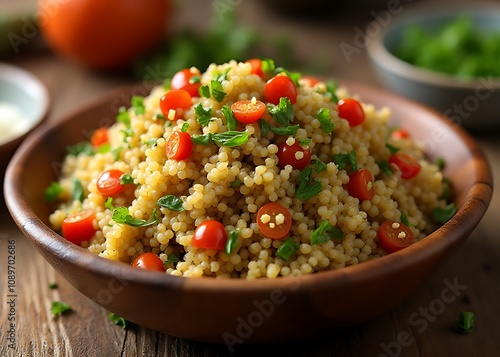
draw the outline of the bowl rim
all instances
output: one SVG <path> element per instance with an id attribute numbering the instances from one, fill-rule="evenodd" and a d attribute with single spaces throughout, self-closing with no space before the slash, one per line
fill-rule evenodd
<path id="1" fill-rule="evenodd" d="M 136 84 L 122 86 L 73 110 L 65 115 L 59 120 L 46 123 L 32 132 L 15 153 L 7 168 L 4 185 L 5 202 L 12 217 L 23 233 L 37 246 L 42 246 L 53 251 L 73 265 L 99 276 L 118 277 L 139 284 L 161 287 L 170 287 L 182 284 L 183 288 L 195 292 L 205 292 L 215 288 L 219 292 L 228 293 L 246 291 L 268 293 L 274 290 L 291 291 L 299 294 L 320 289 L 326 282 L 351 280 L 351 275 L 356 275 L 356 279 L 371 280 L 382 275 L 394 265 L 410 266 L 418 261 L 431 256 L 433 249 L 426 249 L 430 245 L 448 245 L 450 240 L 457 241 L 464 237 L 456 228 L 467 222 L 466 228 L 470 231 L 475 228 L 488 208 L 492 195 L 493 181 L 490 167 L 480 147 L 466 131 L 430 107 L 386 90 L 348 80 L 338 79 L 340 85 L 356 90 L 371 90 L 376 89 L 378 94 L 391 101 L 395 100 L 415 108 L 419 108 L 431 114 L 436 121 L 449 127 L 460 139 L 485 170 L 469 188 L 464 203 L 450 220 L 429 235 L 425 239 L 397 252 L 358 264 L 336 269 L 299 276 L 273 279 L 265 278 L 249 280 L 243 279 L 188 278 L 169 275 L 164 273 L 137 269 L 127 264 L 113 261 L 97 256 L 86 249 L 75 245 L 66 240 L 42 222 L 28 205 L 22 193 L 21 180 L 17 179 L 22 174 L 18 167 L 23 167 L 23 163 L 29 160 L 30 148 L 35 147 L 49 132 L 57 130 L 61 125 L 72 120 L 75 115 L 90 110 L 96 105 L 110 103 L 124 93 L 130 93 L 132 88 L 138 88 Z"/>
<path id="2" fill-rule="evenodd" d="M 467 12 L 474 16 L 480 15 L 500 17 L 500 4 L 496 3 L 481 3 L 477 4 L 465 3 L 455 4 L 452 7 L 441 4 L 430 7 L 426 4 L 421 4 L 408 8 L 408 12 L 397 17 L 373 36 L 365 35 L 366 47 L 367 52 L 372 61 L 389 72 L 410 80 L 421 83 L 430 84 L 442 87 L 457 89 L 475 89 L 479 86 L 484 86 L 483 78 L 464 79 L 451 75 L 415 66 L 400 59 L 389 51 L 384 43 L 385 36 L 390 32 L 412 23 L 417 23 L 425 19 L 438 19 L 442 17 L 451 17 Z M 486 77 L 492 81 L 487 84 L 495 89 L 500 87 L 500 76 L 496 77 L 490 76 Z M 375 19 L 371 22 L 375 23 L 378 19 Z"/>
<path id="3" fill-rule="evenodd" d="M 30 71 L 16 65 L 5 62 L 0 62 L 0 73 L 2 73 L 1 78 L 11 83 L 18 84 L 19 82 L 24 83 L 28 82 L 35 87 L 38 95 L 36 96 L 41 105 L 41 111 L 39 116 L 35 118 L 26 131 L 20 135 L 11 138 L 0 143 L 0 150 L 5 147 L 11 147 L 12 145 L 16 145 L 22 141 L 33 131 L 48 119 L 51 106 L 51 98 L 47 86 L 43 83 L 41 79 Z"/>

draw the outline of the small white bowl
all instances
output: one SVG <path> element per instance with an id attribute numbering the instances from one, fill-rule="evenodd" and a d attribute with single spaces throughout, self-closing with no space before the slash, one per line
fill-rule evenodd
<path id="1" fill-rule="evenodd" d="M 7 165 L 14 152 L 23 140 L 31 131 L 37 127 L 47 118 L 49 110 L 50 102 L 48 91 L 45 86 L 38 78 L 28 71 L 13 65 L 0 62 L 0 171 L 1 175 L 0 182 L 2 179 Z"/>

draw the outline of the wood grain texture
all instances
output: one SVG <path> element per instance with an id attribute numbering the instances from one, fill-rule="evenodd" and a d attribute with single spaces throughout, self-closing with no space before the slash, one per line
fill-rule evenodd
<path id="1" fill-rule="evenodd" d="M 201 356 L 341 356 L 473 356 L 497 356 L 500 349 L 500 334 L 497 321 L 500 314 L 500 241 L 498 237 L 498 213 L 500 209 L 500 193 L 495 191 L 488 212 L 470 237 L 441 267 L 423 287 L 397 308 L 363 327 L 344 331 L 313 340 L 282 344 L 242 347 L 231 353 L 227 346 L 201 343 L 176 338 L 137 326 L 124 330 L 108 321 L 108 312 L 81 294 L 54 271 L 16 227 L 4 205 L 0 206 L 0 356 L 178 356 L 182 357 Z M 313 52 L 328 59 L 328 67 L 333 76 L 380 85 L 369 66 L 364 52 L 352 56 L 352 61 L 347 65 L 337 44 L 343 41 L 352 44 L 355 26 L 364 26 L 370 10 L 359 18 L 341 19 L 324 23 L 310 21 L 295 23 L 291 28 L 288 20 L 268 11 L 264 12 L 258 2 L 250 1 L 243 4 L 245 11 L 241 12 L 246 22 L 259 23 L 271 36 L 286 27 L 295 38 L 298 57 L 305 59 Z M 12 58 L 10 62 L 31 71 L 48 85 L 53 102 L 50 120 L 55 120 L 81 103 L 95 99 L 108 90 L 130 82 L 130 76 L 105 76 L 90 72 L 68 63 L 44 51 Z M 16 341 L 14 350 L 8 348 L 9 316 L 7 266 L 8 240 L 16 240 Z M 197 16 L 207 12 L 212 2 L 191 0 L 182 3 L 181 12 L 175 23 L 203 28 L 207 16 Z M 500 133 L 493 132 L 476 137 L 490 162 L 494 178 L 500 177 Z M 466 335 L 456 334 L 452 328 L 460 310 L 473 311 L 477 319 L 473 333 Z M 53 301 L 62 301 L 73 306 L 73 311 L 57 318 L 51 316 L 50 307 Z M 51 283 L 58 283 L 58 290 L 48 289 Z"/>

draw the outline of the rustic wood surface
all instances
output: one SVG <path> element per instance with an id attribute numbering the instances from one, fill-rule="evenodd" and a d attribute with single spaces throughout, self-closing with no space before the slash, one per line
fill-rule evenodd
<path id="1" fill-rule="evenodd" d="M 500 193 L 495 191 L 490 207 L 484 218 L 468 240 L 436 271 L 433 277 L 415 294 L 393 311 L 364 326 L 316 340 L 291 342 L 286 344 L 258 346 L 245 346 L 237 349 L 234 355 L 248 356 L 261 355 L 300 356 L 498 356 L 500 349 L 500 330 L 497 325 L 500 314 L 500 243 L 497 230 L 500 207 Z M 0 207 L 0 356 L 227 356 L 232 354 L 226 346 L 201 343 L 176 338 L 137 326 L 124 330 L 110 323 L 107 311 L 78 292 L 49 266 L 14 224 L 3 202 Z M 311 53 L 318 54 L 327 60 L 327 72 L 329 76 L 360 81 L 376 86 L 381 86 L 371 69 L 364 49 L 353 55 L 349 64 L 338 46 L 342 41 L 353 44 L 357 27 L 363 30 L 371 15 L 369 7 L 357 11 L 346 10 L 349 16 L 333 14 L 330 19 L 292 19 L 271 11 L 268 7 L 257 1 L 231 1 L 239 4 L 237 9 L 243 23 L 256 24 L 269 35 L 285 31 L 292 36 L 298 58 L 306 63 Z M 131 76 L 124 74 L 107 75 L 90 71 L 59 58 L 45 48 L 9 57 L 5 61 L 27 69 L 39 77 L 48 87 L 52 98 L 52 108 L 49 120 L 54 121 L 78 106 L 99 97 L 104 92 L 134 80 Z M 213 1 L 183 1 L 172 27 L 191 26 L 201 29 L 207 24 L 206 14 Z M 495 179 L 500 177 L 500 132 L 491 132 L 487 134 L 473 133 L 490 161 Z M 452 330 L 458 314 L 462 310 L 473 311 L 477 318 L 472 334 L 457 334 Z M 50 308 L 52 301 L 62 301 L 71 305 L 75 311 L 57 318 L 51 317 Z M 7 270 L 8 256 L 15 256 L 14 290 L 10 292 Z M 15 329 L 10 328 L 11 318 L 15 317 Z M 57 283 L 58 289 L 48 289 L 51 283 Z"/>

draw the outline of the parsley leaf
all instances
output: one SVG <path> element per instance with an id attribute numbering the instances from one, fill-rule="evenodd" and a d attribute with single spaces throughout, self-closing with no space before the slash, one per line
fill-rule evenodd
<path id="1" fill-rule="evenodd" d="M 183 201 L 180 198 L 173 195 L 168 195 L 161 197 L 157 202 L 158 206 L 169 209 L 170 210 L 178 212 L 184 211 L 183 205 Z"/>
<path id="2" fill-rule="evenodd" d="M 322 191 L 322 185 L 320 181 L 315 180 L 311 183 L 310 181 L 312 172 L 312 167 L 308 165 L 299 175 L 299 185 L 294 196 L 302 200 L 306 200 L 315 196 Z"/>
<path id="3" fill-rule="evenodd" d="M 124 329 L 126 329 L 128 326 L 129 322 L 125 319 L 124 318 L 113 313 L 110 313 L 108 316 L 109 320 L 114 323 L 114 324 L 123 328 Z"/>
<path id="4" fill-rule="evenodd" d="M 131 98 L 131 104 L 135 114 L 138 115 L 144 114 L 145 112 L 144 97 L 142 96 L 136 95 Z"/>
<path id="5" fill-rule="evenodd" d="M 176 256 L 176 255 L 172 253 L 173 254 L 168 255 L 167 260 L 166 259 L 165 264 L 175 264 L 179 262 L 180 260 L 180 258 Z"/>
<path id="6" fill-rule="evenodd" d="M 191 135 L 191 139 L 194 144 L 199 145 L 209 145 L 213 142 L 212 139 L 212 134 L 210 133 L 206 133 L 208 134 L 198 135 Z"/>
<path id="7" fill-rule="evenodd" d="M 44 195 L 45 201 L 49 203 L 55 201 L 63 191 L 63 189 L 59 182 L 51 182 L 51 183 L 47 188 L 44 193 Z"/>
<path id="8" fill-rule="evenodd" d="M 289 98 L 285 97 L 281 97 L 278 106 L 272 105 L 269 106 L 269 112 L 275 121 L 284 126 L 288 126 L 293 120 L 295 114 L 294 113 L 293 107 L 291 103 Z"/>
<path id="9" fill-rule="evenodd" d="M 209 124 L 209 123 L 212 119 L 212 108 L 205 108 L 200 104 L 202 103 L 198 103 L 194 108 L 195 114 L 198 116 L 197 121 L 201 126 L 205 126 Z"/>
<path id="10" fill-rule="evenodd" d="M 473 331 L 474 324 L 475 320 L 475 316 L 473 312 L 463 311 L 461 311 L 458 316 L 458 319 L 454 328 L 455 331 L 459 333 L 469 333 Z"/>
<path id="11" fill-rule="evenodd" d="M 54 301 L 51 305 L 51 314 L 55 316 L 58 316 L 63 314 L 64 313 L 72 311 L 72 310 L 71 306 L 67 304 L 62 302 Z"/>
<path id="12" fill-rule="evenodd" d="M 239 235 L 240 233 L 239 229 L 234 229 L 236 230 L 233 230 L 229 233 L 228 238 L 225 245 L 225 250 L 226 254 L 231 255 L 234 251 L 238 242 Z"/>
<path id="13" fill-rule="evenodd" d="M 56 283 L 51 283 L 53 284 L 49 284 L 49 288 L 50 290 L 54 290 L 58 288 L 58 284 Z"/>
<path id="14" fill-rule="evenodd" d="M 198 91 L 201 97 L 209 98 L 210 96 L 210 87 L 207 85 L 203 85 L 202 87 L 201 85 Z"/>
<path id="15" fill-rule="evenodd" d="M 236 129 L 238 121 L 237 120 L 234 115 L 233 111 L 231 109 L 228 105 L 223 105 L 221 109 L 222 114 L 223 114 L 226 119 L 227 131 L 232 131 Z"/>
<path id="16" fill-rule="evenodd" d="M 327 242 L 332 239 L 340 239 L 344 237 L 342 230 L 332 226 L 327 220 L 323 220 L 317 228 L 311 233 L 310 240 L 311 245 L 323 244 Z"/>
<path id="17" fill-rule="evenodd" d="M 335 93 L 338 87 L 337 81 L 331 80 L 327 82 L 326 83 L 326 91 L 325 95 L 330 98 L 331 101 L 336 103 L 340 100 L 339 99 Z"/>
<path id="18" fill-rule="evenodd" d="M 242 181 L 237 178 L 231 183 L 231 187 L 235 188 L 240 186 L 242 183 Z"/>
<path id="19" fill-rule="evenodd" d="M 435 207 L 433 210 L 433 216 L 434 220 L 442 224 L 446 223 L 456 212 L 456 207 L 454 203 L 451 203 L 444 207 L 445 208 Z"/>
<path id="20" fill-rule="evenodd" d="M 399 149 L 401 148 L 398 148 L 388 143 L 385 144 L 385 145 L 389 150 L 391 153 L 392 154 L 396 153 L 401 150 Z"/>
<path id="21" fill-rule="evenodd" d="M 401 211 L 401 222 L 409 227 L 412 227 L 412 224 L 409 222 L 407 214 L 405 211 Z"/>
<path id="22" fill-rule="evenodd" d="M 115 208 L 113 204 L 113 199 L 112 197 L 108 197 L 105 202 L 105 207 L 110 210 L 113 211 Z"/>
<path id="23" fill-rule="evenodd" d="M 227 132 L 212 134 L 212 140 L 218 144 L 222 146 L 231 147 L 244 145 L 248 141 L 249 137 L 248 132 L 244 131 L 245 132 L 233 131 L 229 131 Z"/>
<path id="24" fill-rule="evenodd" d="M 287 136 L 295 136 L 300 126 L 299 124 L 291 126 L 283 127 L 269 126 L 269 129 L 274 133 L 278 135 Z"/>
<path id="25" fill-rule="evenodd" d="M 264 119 L 259 119 L 258 123 L 259 123 L 261 135 L 261 137 L 265 137 L 267 134 L 271 129 L 271 125 Z"/>
<path id="26" fill-rule="evenodd" d="M 76 178 L 74 178 L 73 181 L 73 186 L 74 184 L 73 191 L 73 200 L 77 200 L 78 201 L 83 202 L 84 198 L 84 189 L 82 184 L 80 180 Z"/>
<path id="27" fill-rule="evenodd" d="M 222 83 L 217 80 L 212 80 L 211 83 L 210 87 L 212 96 L 219 102 L 220 102 L 225 98 L 226 94 L 223 90 Z"/>
<path id="28" fill-rule="evenodd" d="M 181 132 L 186 132 L 189 128 L 189 124 L 188 122 L 184 122 L 181 127 Z"/>
<path id="29" fill-rule="evenodd" d="M 114 222 L 121 224 L 125 224 L 134 227 L 143 227 L 152 225 L 156 223 L 158 219 L 156 209 L 153 210 L 150 220 L 147 221 L 142 219 L 138 219 L 130 215 L 127 207 L 118 207 L 114 209 L 112 218 Z"/>
<path id="30" fill-rule="evenodd" d="M 379 163 L 378 164 L 379 167 L 383 174 L 387 176 L 392 176 L 393 173 L 389 163 L 385 160 L 384 160 Z"/>
<path id="31" fill-rule="evenodd" d="M 125 107 L 120 107 L 118 113 L 116 117 L 116 121 L 119 122 L 123 123 L 126 127 L 129 127 L 130 125 L 130 115 L 128 111 Z"/>
<path id="32" fill-rule="evenodd" d="M 89 156 L 94 155 L 94 151 L 90 143 L 86 141 L 83 141 L 71 146 L 66 147 L 67 154 L 70 155 L 77 156 L 83 154 L 83 155 L 87 155 Z"/>
<path id="33" fill-rule="evenodd" d="M 122 174 L 122 176 L 120 178 L 120 184 L 122 185 L 133 184 L 134 182 L 134 181 L 133 177 L 129 174 Z"/>
<path id="34" fill-rule="evenodd" d="M 330 110 L 327 108 L 323 108 L 319 110 L 319 111 L 316 118 L 320 123 L 321 127 L 326 134 L 331 134 L 335 126 L 334 122 L 331 119 L 330 114 Z"/>
<path id="35" fill-rule="evenodd" d="M 326 164 L 322 162 L 322 161 L 318 159 L 314 159 L 313 161 L 314 165 L 314 171 L 318 173 L 320 173 L 326 170 L 327 168 Z"/>
<path id="36" fill-rule="evenodd" d="M 263 58 L 262 61 L 261 68 L 263 73 L 268 77 L 272 77 L 275 73 L 275 61 L 269 58 Z"/>
<path id="37" fill-rule="evenodd" d="M 357 159 L 355 150 L 353 150 L 346 154 L 338 153 L 340 154 L 335 154 L 333 158 L 333 162 L 337 165 L 339 170 L 345 169 L 346 167 L 350 165 L 353 171 L 357 171 Z"/>
<path id="38" fill-rule="evenodd" d="M 291 259 L 291 258 L 299 248 L 299 245 L 290 237 L 287 238 L 287 239 L 283 241 L 279 248 L 277 249 L 276 254 L 279 257 L 287 261 Z"/>

